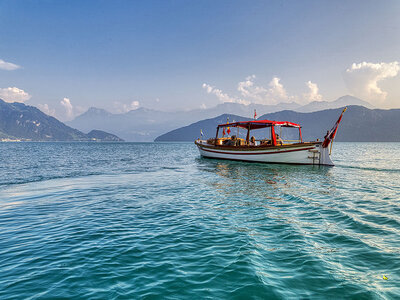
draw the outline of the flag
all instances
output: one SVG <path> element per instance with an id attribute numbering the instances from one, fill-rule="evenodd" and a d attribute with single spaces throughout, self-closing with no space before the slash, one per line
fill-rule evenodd
<path id="1" fill-rule="evenodd" d="M 254 109 L 254 118 L 256 121 L 257 116 L 256 109 Z"/>
<path id="2" fill-rule="evenodd" d="M 202 138 L 203 136 L 203 132 L 201 128 L 200 133 Z"/>
<path id="3" fill-rule="evenodd" d="M 328 147 L 328 145 L 332 142 L 336 135 L 339 124 L 341 121 L 343 114 L 347 109 L 347 107 L 345 107 L 342 112 L 339 118 L 331 130 L 329 131 L 328 132 L 323 143 L 322 142 L 322 147 L 324 148 Z"/>
<path id="4" fill-rule="evenodd" d="M 223 129 L 223 135 L 224 137 L 226 133 L 225 130 L 225 126 Z"/>
<path id="5" fill-rule="evenodd" d="M 227 131 L 226 131 L 228 135 L 229 135 L 231 131 L 229 126 L 228 128 L 227 126 Z M 227 117 L 227 124 L 229 124 L 229 117 Z"/>

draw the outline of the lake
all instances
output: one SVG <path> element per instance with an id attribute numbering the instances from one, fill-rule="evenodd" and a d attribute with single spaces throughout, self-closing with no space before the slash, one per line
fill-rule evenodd
<path id="1" fill-rule="evenodd" d="M 0 299 L 7 299 L 205 299 L 306 299 L 325 298 L 392 299 L 400 296 L 400 143 L 334 143 L 332 157 L 336 167 L 277 165 L 226 161 L 201 158 L 194 143 L 0 143 Z"/>

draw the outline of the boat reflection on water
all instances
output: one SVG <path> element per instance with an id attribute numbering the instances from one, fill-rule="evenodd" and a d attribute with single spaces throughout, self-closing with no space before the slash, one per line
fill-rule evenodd
<path id="1" fill-rule="evenodd" d="M 237 161 L 218 160 L 205 158 L 198 158 L 198 167 L 203 171 L 213 173 L 221 178 L 210 179 L 210 184 L 219 192 L 226 195 L 241 195 L 245 198 L 258 199 L 280 199 L 284 193 L 292 195 L 302 193 L 322 193 L 325 195 L 331 191 L 332 187 L 331 169 L 319 166 L 313 165 L 304 166 L 300 165 L 289 165 L 254 163 L 249 163 Z"/>
<path id="2" fill-rule="evenodd" d="M 316 166 L 284 165 L 270 165 L 262 163 L 254 163 L 198 158 L 198 169 L 214 174 L 207 179 L 206 184 L 214 191 L 212 196 L 215 200 L 212 205 L 214 210 L 228 218 L 241 230 L 255 234 L 253 221 L 256 220 L 257 226 L 263 226 L 277 222 L 286 226 L 290 224 L 290 229 L 295 223 L 297 228 L 308 228 L 300 231 L 314 232 L 321 229 L 315 227 L 319 222 L 313 224 L 309 223 L 308 217 L 304 219 L 298 216 L 307 216 L 317 209 L 335 209 L 333 204 L 326 200 L 335 194 L 336 190 L 331 168 Z"/>

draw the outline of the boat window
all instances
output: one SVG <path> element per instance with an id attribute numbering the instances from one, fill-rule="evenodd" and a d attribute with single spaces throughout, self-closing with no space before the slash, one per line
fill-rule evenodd
<path id="1" fill-rule="evenodd" d="M 300 142 L 299 130 L 298 128 L 288 127 L 279 126 L 275 126 L 275 133 L 281 138 L 283 143 L 286 144 L 296 143 Z"/>

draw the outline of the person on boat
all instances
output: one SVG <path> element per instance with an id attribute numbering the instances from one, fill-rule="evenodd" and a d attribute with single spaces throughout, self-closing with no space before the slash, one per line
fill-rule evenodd
<path id="1" fill-rule="evenodd" d="M 278 145 L 283 145 L 283 141 L 279 135 L 280 134 L 276 134 L 276 140 Z"/>
<path id="2" fill-rule="evenodd" d="M 227 140 L 226 145 L 229 146 L 236 146 L 237 139 L 235 135 L 232 135 L 230 140 Z"/>
<path id="3" fill-rule="evenodd" d="M 263 146 L 268 146 L 272 144 L 271 142 L 272 141 L 268 139 L 264 139 L 260 141 L 260 145 Z"/>
<path id="4" fill-rule="evenodd" d="M 255 138 L 256 137 L 252 136 L 249 143 L 250 146 L 255 146 L 256 144 Z"/>

